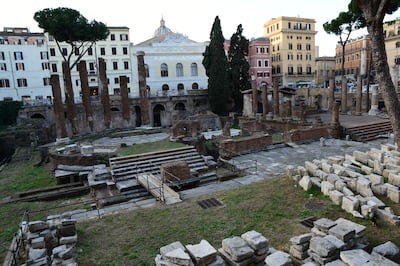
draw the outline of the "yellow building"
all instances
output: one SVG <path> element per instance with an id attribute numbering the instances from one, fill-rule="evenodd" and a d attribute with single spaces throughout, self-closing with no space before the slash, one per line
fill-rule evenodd
<path id="1" fill-rule="evenodd" d="M 393 82 L 397 88 L 400 88 L 400 20 L 394 20 L 392 21 L 388 21 L 383 24 L 385 40 L 385 45 L 387 57 L 387 61 L 389 66 L 391 77 Z"/>
<path id="2" fill-rule="evenodd" d="M 315 36 L 317 32 L 315 29 L 315 19 L 310 19 L 306 18 L 281 16 L 270 20 L 264 24 L 264 36 L 269 38 L 271 43 L 272 75 L 273 79 L 278 79 L 281 86 L 296 87 L 313 86 L 315 82 L 315 59 L 316 55 Z"/>

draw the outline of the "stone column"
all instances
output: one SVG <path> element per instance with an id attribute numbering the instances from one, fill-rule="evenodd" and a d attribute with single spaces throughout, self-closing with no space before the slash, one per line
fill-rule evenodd
<path id="1" fill-rule="evenodd" d="M 78 129 L 77 122 L 77 114 L 76 107 L 74 101 L 74 94 L 72 86 L 71 75 L 71 74 L 68 62 L 63 62 L 62 64 L 62 68 L 64 76 L 64 86 L 65 98 L 67 109 L 67 117 L 71 125 L 72 134 L 77 135 L 79 131 Z"/>
<path id="2" fill-rule="evenodd" d="M 252 95 L 252 112 L 255 118 L 257 113 L 258 107 L 258 97 L 257 82 L 255 76 L 251 76 Z"/>
<path id="3" fill-rule="evenodd" d="M 335 102 L 335 82 L 334 78 L 330 78 L 329 81 L 329 110 L 332 110 L 333 106 L 333 105 Z"/>
<path id="4" fill-rule="evenodd" d="M 265 119 L 265 117 L 268 111 L 267 110 L 268 105 L 267 90 L 267 86 L 268 85 L 264 84 L 262 86 L 262 109 L 263 107 L 262 114 Z"/>
<path id="5" fill-rule="evenodd" d="M 103 107 L 104 123 L 104 124 L 106 128 L 110 128 L 111 118 L 111 110 L 110 102 L 106 72 L 106 67 L 105 62 L 103 58 L 98 58 L 99 64 L 99 68 L 100 88 L 101 102 Z"/>
<path id="6" fill-rule="evenodd" d="M 274 80 L 273 85 L 273 112 L 274 118 L 278 118 L 279 116 L 279 87 L 278 80 Z"/>
<path id="7" fill-rule="evenodd" d="M 51 75 L 51 79 L 50 79 L 52 87 L 53 99 L 53 110 L 55 115 L 56 129 L 56 137 L 59 138 L 65 138 L 68 136 L 65 124 L 65 120 L 64 109 L 62 102 L 61 90 L 60 86 L 59 77 L 58 75 Z"/>
<path id="8" fill-rule="evenodd" d="M 86 61 L 82 60 L 83 61 L 80 61 L 78 65 L 81 84 L 82 100 L 85 111 L 87 123 L 88 123 L 91 131 L 93 131 L 93 114 L 90 97 L 90 90 L 88 82 L 88 75 L 86 65 Z"/>
<path id="9" fill-rule="evenodd" d="M 290 118 L 292 117 L 292 102 L 291 100 L 287 100 L 286 105 L 287 103 L 287 109 L 286 114 L 287 112 L 287 117 Z"/>
<path id="10" fill-rule="evenodd" d="M 361 75 L 358 75 L 357 82 L 357 88 L 356 105 L 356 115 L 361 115 L 362 113 L 362 82 Z"/>
<path id="11" fill-rule="evenodd" d="M 341 98 L 341 112 L 344 114 L 348 113 L 347 112 L 347 79 L 345 75 L 343 75 L 342 77 L 342 81 Z"/>
<path id="12" fill-rule="evenodd" d="M 373 85 L 370 87 L 372 91 L 371 104 L 371 108 L 368 113 L 368 115 L 377 115 L 379 111 L 378 108 L 378 100 L 379 94 L 378 89 L 378 85 Z"/>
<path id="13" fill-rule="evenodd" d="M 139 51 L 135 54 L 137 55 L 138 67 L 139 92 L 139 98 L 140 96 L 139 103 L 142 117 L 141 118 L 142 123 L 146 125 L 150 124 L 150 114 L 147 88 L 146 79 L 146 73 L 144 61 L 144 57 L 145 53 L 143 51 Z"/>
<path id="14" fill-rule="evenodd" d="M 332 126 L 336 126 L 339 125 L 339 104 L 338 102 L 334 102 L 333 107 L 332 105 L 331 118 L 331 124 Z"/>
<path id="15" fill-rule="evenodd" d="M 129 98 L 128 94 L 127 81 L 128 80 L 126 76 L 121 76 L 119 77 L 120 81 L 120 86 L 121 98 L 121 102 L 122 116 L 125 121 L 129 122 L 130 118 Z"/>

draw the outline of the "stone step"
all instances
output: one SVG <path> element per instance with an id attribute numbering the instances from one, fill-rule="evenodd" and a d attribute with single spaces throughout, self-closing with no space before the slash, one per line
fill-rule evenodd
<path id="1" fill-rule="evenodd" d="M 169 187 L 158 178 L 156 176 L 149 174 L 142 174 L 138 176 L 137 181 L 142 185 L 154 196 L 159 199 L 166 204 L 171 204 L 179 202 L 181 202 L 180 195 Z"/>
<path id="2" fill-rule="evenodd" d="M 187 146 L 189 147 L 185 147 L 176 149 L 159 151 L 155 152 L 145 153 L 133 155 L 117 157 L 113 157 L 109 159 L 110 165 L 110 166 L 116 164 L 122 164 L 126 162 L 131 162 L 149 160 L 156 158 L 174 155 L 176 156 L 180 154 L 184 154 L 189 152 L 198 151 L 192 146 Z"/>

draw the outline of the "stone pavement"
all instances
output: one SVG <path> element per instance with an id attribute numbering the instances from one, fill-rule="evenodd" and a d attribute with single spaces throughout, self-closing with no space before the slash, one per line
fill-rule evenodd
<path id="1" fill-rule="evenodd" d="M 216 192 L 236 188 L 244 185 L 279 176 L 285 173 L 286 166 L 290 165 L 297 166 L 304 166 L 305 161 L 311 161 L 314 159 L 321 159 L 336 155 L 352 154 L 354 150 L 362 151 L 366 151 L 372 148 L 380 148 L 380 145 L 388 142 L 388 139 L 381 139 L 366 143 L 336 139 L 325 139 L 325 146 L 321 146 L 320 141 L 313 141 L 302 144 L 280 145 L 280 146 L 262 151 L 239 156 L 229 161 L 239 167 L 250 167 L 250 174 L 246 176 L 222 182 L 212 184 L 183 191 L 180 193 L 182 198 L 185 199 Z M 257 172 L 253 165 L 257 164 Z M 389 143 L 393 143 L 392 139 Z"/>

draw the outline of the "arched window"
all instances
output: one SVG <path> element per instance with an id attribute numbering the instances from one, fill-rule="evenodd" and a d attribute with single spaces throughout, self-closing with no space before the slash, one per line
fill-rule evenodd
<path id="1" fill-rule="evenodd" d="M 177 86 L 178 93 L 179 95 L 183 95 L 184 93 L 184 87 L 183 83 L 179 83 Z"/>
<path id="2" fill-rule="evenodd" d="M 183 69 L 183 65 L 181 63 L 177 63 L 176 66 L 176 76 L 178 77 L 182 77 L 184 76 Z"/>
<path id="3" fill-rule="evenodd" d="M 297 68 L 297 74 L 302 74 L 303 70 L 302 72 L 302 65 L 298 65 Z"/>
<path id="4" fill-rule="evenodd" d="M 198 76 L 198 68 L 196 63 L 192 63 L 191 66 L 191 76 Z"/>
<path id="5" fill-rule="evenodd" d="M 163 84 L 162 87 L 162 94 L 165 96 L 168 94 L 169 88 L 168 84 Z"/>
<path id="6" fill-rule="evenodd" d="M 168 65 L 164 63 L 162 63 L 161 66 L 161 77 L 168 77 Z"/>
<path id="7" fill-rule="evenodd" d="M 193 83 L 192 85 L 192 89 L 198 89 L 199 88 L 198 83 Z"/>
<path id="8" fill-rule="evenodd" d="M 396 44 L 396 48 L 400 48 L 400 42 L 396 42 L 395 46 Z"/>

